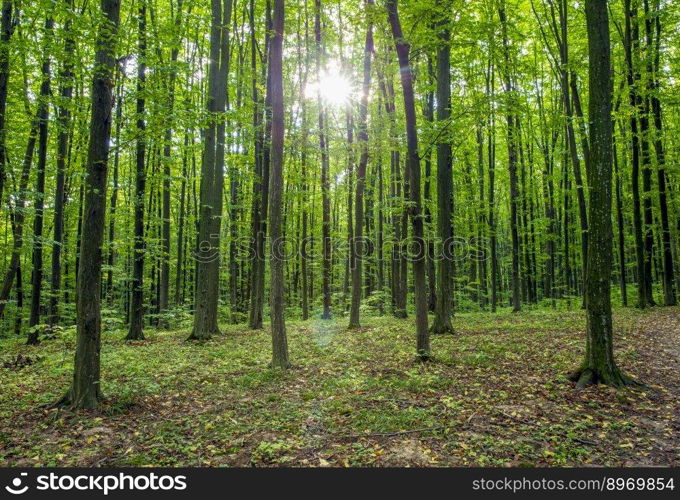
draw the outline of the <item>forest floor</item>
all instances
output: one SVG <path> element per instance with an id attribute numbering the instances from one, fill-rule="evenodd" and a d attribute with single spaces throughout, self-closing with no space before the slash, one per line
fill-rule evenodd
<path id="1" fill-rule="evenodd" d="M 457 334 L 433 337 L 434 362 L 415 363 L 413 320 L 366 317 L 361 331 L 346 331 L 346 319 L 288 323 L 289 343 L 293 368 L 287 374 L 269 369 L 270 331 L 250 331 L 242 326 L 226 326 L 222 335 L 203 343 L 186 343 L 187 330 L 165 331 L 147 329 L 148 341 L 130 343 L 123 341 L 124 331 L 105 332 L 102 349 L 102 386 L 108 401 L 97 414 L 39 408 L 58 399 L 70 381 L 75 337 L 70 329 L 36 347 L 25 346 L 18 338 L 0 340 L 0 465 L 21 466 L 518 466 L 646 466 L 651 465 L 680 466 L 680 307 L 648 310 L 618 309 L 615 314 L 616 357 L 623 370 L 646 384 L 647 388 L 616 390 L 601 386 L 578 390 L 565 377 L 581 360 L 584 347 L 584 312 L 536 310 L 517 314 L 459 314 L 453 322 Z"/>

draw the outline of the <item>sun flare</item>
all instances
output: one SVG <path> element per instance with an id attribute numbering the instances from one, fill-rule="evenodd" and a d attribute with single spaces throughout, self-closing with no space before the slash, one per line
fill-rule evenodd
<path id="1" fill-rule="evenodd" d="M 348 103 L 352 95 L 352 85 L 346 76 L 343 75 L 338 64 L 331 64 L 321 73 L 320 78 L 316 81 L 310 82 L 306 87 L 305 92 L 306 98 L 316 98 L 319 94 L 322 100 L 333 107 L 340 107 Z"/>

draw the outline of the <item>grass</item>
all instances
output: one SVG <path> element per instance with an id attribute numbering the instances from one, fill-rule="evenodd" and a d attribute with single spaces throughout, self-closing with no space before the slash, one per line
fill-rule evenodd
<path id="1" fill-rule="evenodd" d="M 59 398 L 71 379 L 75 332 L 69 329 L 33 348 L 16 338 L 0 340 L 0 380 L 0 464 L 14 466 L 446 466 L 679 465 L 680 385 L 678 378 L 680 308 L 657 308 L 650 311 L 617 310 L 615 320 L 617 359 L 624 370 L 647 384 L 647 389 L 621 390 L 595 386 L 579 392 L 564 376 L 580 362 L 584 345 L 584 312 L 537 310 L 515 314 L 460 313 L 454 320 L 455 335 L 433 336 L 434 362 L 422 364 L 414 360 L 415 338 L 412 319 L 365 317 L 361 331 L 347 331 L 346 320 L 289 322 L 288 330 L 293 369 L 285 373 L 269 369 L 270 340 L 268 331 L 249 331 L 243 326 L 225 326 L 222 335 L 203 343 L 186 342 L 187 330 L 163 331 L 146 329 L 147 341 L 127 343 L 121 330 L 105 331 L 102 348 L 102 385 L 107 401 L 100 413 L 40 409 Z"/>

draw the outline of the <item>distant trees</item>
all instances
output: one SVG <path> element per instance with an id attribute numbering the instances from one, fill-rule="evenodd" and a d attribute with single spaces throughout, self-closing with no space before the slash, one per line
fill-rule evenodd
<path id="1" fill-rule="evenodd" d="M 272 317 L 277 366 L 287 366 L 284 318 L 337 318 L 356 330 L 376 315 L 415 316 L 418 356 L 430 358 L 429 334 L 455 332 L 454 312 L 587 305 L 595 286 L 612 285 L 611 305 L 677 305 L 679 224 L 677 89 L 672 86 L 679 5 L 657 0 L 619 0 L 609 3 L 611 98 L 589 91 L 584 84 L 593 75 L 583 62 L 589 49 L 582 5 L 564 0 L 532 0 L 528 2 L 365 2 L 358 11 L 350 3 L 303 0 L 288 8 L 271 0 L 211 0 L 210 6 L 181 0 L 90 3 L 0 0 L 0 274 L 0 336 L 18 332 L 32 344 L 52 335 L 51 327 L 79 325 L 78 400 L 95 406 L 101 392 L 87 388 L 96 380 L 99 322 L 129 339 L 142 339 L 156 327 L 191 328 L 190 339 L 209 340 L 226 321 L 261 330 Z M 592 143 L 601 131 L 589 120 L 604 98 L 611 100 L 611 159 Z M 609 272 L 599 259 L 591 275 L 591 248 L 601 248 L 600 230 L 617 243 Z M 614 214 L 598 189 L 606 179 L 590 164 L 611 165 Z M 123 20 L 126 37 L 111 37 L 118 19 Z M 616 218 L 612 229 L 602 225 L 605 211 Z M 272 251 L 273 237 L 285 243 L 283 253 Z M 97 66 L 78 59 L 96 51 Z M 434 314 L 428 334 L 428 310 Z"/>

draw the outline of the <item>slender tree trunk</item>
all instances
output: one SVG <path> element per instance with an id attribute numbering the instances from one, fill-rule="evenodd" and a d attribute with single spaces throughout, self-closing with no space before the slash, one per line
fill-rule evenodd
<path id="1" fill-rule="evenodd" d="M 409 194 L 410 198 L 409 215 L 412 223 L 415 254 L 411 256 L 413 261 L 414 294 L 416 315 L 417 355 L 423 361 L 430 359 L 430 341 L 428 327 L 427 307 L 426 262 L 425 256 L 426 250 L 423 225 L 420 188 L 420 165 L 416 124 L 416 117 L 413 86 L 413 75 L 409 59 L 410 46 L 404 38 L 398 13 L 397 0 L 387 0 L 386 5 L 390 25 L 394 40 L 399 63 L 405 110 L 407 139 Z"/>
<path id="2" fill-rule="evenodd" d="M 42 79 L 37 113 L 38 121 L 38 155 L 35 196 L 34 204 L 35 210 L 33 225 L 32 277 L 32 284 L 29 327 L 34 327 L 40 323 L 43 268 L 43 232 L 45 185 L 48 139 L 49 105 L 48 101 L 51 95 L 50 56 L 49 57 L 50 43 L 52 37 L 53 19 L 48 17 L 45 23 L 45 32 L 43 60 L 41 74 Z M 28 333 L 27 344 L 35 344 L 39 342 L 37 330 L 34 329 Z"/>
<path id="3" fill-rule="evenodd" d="M 206 340 L 219 332 L 217 313 L 219 286 L 220 242 L 221 219 L 222 213 L 223 159 L 217 158 L 221 150 L 223 158 L 223 129 L 218 124 L 223 118 L 224 107 L 226 103 L 226 76 L 228 55 L 224 54 L 223 37 L 227 37 L 231 5 L 230 0 L 225 0 L 224 9 L 219 0 L 212 0 L 212 20 L 210 42 L 210 58 L 208 96 L 206 100 L 206 109 L 210 116 L 209 122 L 203 133 L 204 141 L 203 163 L 201 169 L 199 230 L 197 243 L 194 318 L 194 325 L 190 340 Z"/>
<path id="4" fill-rule="evenodd" d="M 511 278 L 512 290 L 512 312 L 519 312 L 521 308 L 520 295 L 520 245 L 519 241 L 517 208 L 519 195 L 517 173 L 517 124 L 514 114 L 515 99 L 512 81 L 509 42 L 507 32 L 507 23 L 505 5 L 505 0 L 502 1 L 498 11 L 502 29 L 505 66 L 504 70 L 505 90 L 507 101 L 507 139 L 510 182 L 510 219 L 512 246 L 512 274 Z"/>
<path id="5" fill-rule="evenodd" d="M 452 307 L 452 292 L 451 281 L 453 277 L 451 271 L 454 248 L 452 236 L 451 213 L 451 205 L 453 184 L 452 171 L 451 144 L 446 134 L 441 134 L 437 144 L 437 175 L 438 235 L 441 247 L 441 255 L 438 261 L 437 286 L 437 297 L 432 333 L 439 334 L 453 333 L 453 328 L 451 323 Z M 450 32 L 448 15 L 436 25 L 439 30 L 437 52 L 437 120 L 440 130 L 449 127 L 450 113 Z"/>
<path id="6" fill-rule="evenodd" d="M 329 162 L 326 140 L 325 123 L 325 112 L 320 89 L 317 98 L 319 110 L 318 122 L 319 130 L 319 146 L 321 158 L 322 215 L 322 282 L 323 304 L 322 319 L 331 319 L 331 276 L 332 272 L 331 239 Z M 321 0 L 315 0 L 315 31 L 317 78 L 321 78 L 322 65 L 321 14 Z"/>
<path id="7" fill-rule="evenodd" d="M 187 199 L 187 188 L 188 164 L 187 151 L 189 143 L 189 134 L 187 130 L 184 137 L 184 144 L 182 156 L 182 174 L 180 192 L 180 201 L 178 225 L 177 250 L 176 272 L 175 283 L 175 294 L 174 301 L 176 306 L 183 305 L 183 284 L 185 281 L 184 276 L 186 272 L 184 261 L 185 244 L 184 239 Z"/>
<path id="8" fill-rule="evenodd" d="M 640 173 L 640 139 L 638 131 L 638 122 L 637 111 L 639 107 L 639 98 L 635 87 L 636 83 L 636 74 L 633 59 L 633 45 L 638 45 L 637 12 L 637 5 L 633 6 L 632 1 L 638 0 L 624 0 L 625 16 L 625 28 L 624 49 L 627 68 L 626 72 L 630 104 L 633 111 L 630 118 L 632 165 L 631 174 L 632 184 L 634 234 L 636 254 L 637 276 L 637 289 L 638 293 L 637 308 L 646 308 L 649 302 L 647 295 L 647 278 L 645 263 L 645 255 L 642 232 L 642 217 L 641 213 L 639 181 Z"/>
<path id="9" fill-rule="evenodd" d="M 284 103 L 282 69 L 283 42 L 284 24 L 284 0 L 274 0 L 273 25 L 274 34 L 271 44 L 271 55 L 269 61 L 269 69 L 271 77 L 272 128 L 271 135 L 271 161 L 269 222 L 271 242 L 270 271 L 270 299 L 272 334 L 272 367 L 286 369 L 290 366 L 289 360 L 285 322 L 285 316 L 284 293 L 285 289 L 283 268 L 284 264 L 282 232 L 282 215 L 281 211 L 283 183 L 283 168 L 284 160 L 283 156 L 284 136 Z"/>
<path id="10" fill-rule="evenodd" d="M 617 149 L 615 139 L 615 136 L 612 137 L 612 151 L 614 171 L 614 176 L 616 200 L 616 212 L 618 235 L 619 278 L 622 306 L 627 307 L 628 303 L 627 295 L 626 272 L 625 241 L 622 196 L 621 178 L 619 173 L 618 164 Z"/>
<path id="11" fill-rule="evenodd" d="M 5 118 L 6 112 L 7 96 L 10 73 L 10 41 L 14 28 L 12 21 L 12 16 L 13 0 L 3 0 L 2 3 L 0 33 L 0 200 L 3 199 L 7 160 L 6 143 L 6 122 Z"/>
<path id="12" fill-rule="evenodd" d="M 73 88 L 73 71 L 75 44 L 71 28 L 73 12 L 73 0 L 66 0 L 67 11 L 63 29 L 64 37 L 64 61 L 61 73 L 60 94 L 62 100 L 58 108 L 57 126 L 58 124 L 57 166 L 54 214 L 54 242 L 52 246 L 51 269 L 51 288 L 49 314 L 49 325 L 55 325 L 59 323 L 59 307 L 61 287 L 61 254 L 64 241 L 64 205 L 66 200 L 65 191 L 66 159 L 68 155 L 69 145 L 70 111 L 68 105 L 63 105 L 71 100 Z"/>
<path id="13" fill-rule="evenodd" d="M 25 215 L 26 192 L 37 139 L 39 122 L 36 115 L 31 126 L 24 156 L 23 163 L 19 185 L 19 189 L 13 209 L 11 209 L 10 216 L 13 221 L 13 240 L 12 253 L 8 267 L 0 291 L 0 317 L 2 317 L 3 312 L 11 291 L 15 276 L 19 268 L 23 244 L 23 235 Z"/>
<path id="14" fill-rule="evenodd" d="M 110 199 L 110 206 L 108 236 L 108 247 L 109 245 L 107 260 L 107 282 L 106 289 L 109 305 L 113 304 L 114 297 L 113 270 L 116 258 L 115 243 L 115 231 L 116 213 L 118 200 L 119 182 L 120 146 L 120 136 L 122 124 L 122 108 L 123 110 L 122 95 L 123 83 L 121 78 L 117 86 L 116 97 L 117 107 L 116 105 L 115 132 L 115 141 L 116 147 L 114 153 L 112 180 L 112 191 Z"/>
<path id="15" fill-rule="evenodd" d="M 170 208 L 171 186 L 171 162 L 174 106 L 175 96 L 175 82 L 177 74 L 176 66 L 181 40 L 176 40 L 171 52 L 169 80 L 167 86 L 167 102 L 164 145 L 163 143 L 163 151 L 162 216 L 162 238 L 161 273 L 159 287 L 159 314 L 168 309 L 170 280 L 170 243 L 171 233 Z M 182 24 L 182 0 L 178 0 L 176 17 L 174 23 L 175 30 L 179 30 Z"/>
<path id="16" fill-rule="evenodd" d="M 129 325 L 126 340 L 144 340 L 143 328 L 144 312 L 144 287 L 143 283 L 145 251 L 146 246 L 144 236 L 145 231 L 144 222 L 144 198 L 146 191 L 146 178 L 145 165 L 146 151 L 145 112 L 146 66 L 146 0 L 140 0 L 138 14 L 138 50 L 136 114 L 136 126 L 137 130 L 136 147 L 136 160 L 134 206 L 134 245 L 133 274 L 131 282 L 131 295 Z"/>
<path id="17" fill-rule="evenodd" d="M 359 123 L 358 140 L 361 150 L 361 154 L 357 172 L 356 184 L 354 236 L 351 249 L 352 255 L 352 292 L 349 328 L 360 328 L 360 308 L 362 292 L 361 284 L 363 259 L 367 249 L 363 234 L 364 212 L 364 194 L 366 179 L 366 171 L 369 158 L 367 115 L 368 117 L 368 95 L 370 90 L 371 70 L 371 58 L 373 50 L 373 25 L 370 19 L 370 10 L 374 4 L 373 0 L 366 0 L 365 5 L 368 21 L 364 50 L 363 73 L 363 82 L 359 114 Z"/>
<path id="18" fill-rule="evenodd" d="M 671 242 L 671 235 L 667 197 L 666 174 L 666 158 L 663 140 L 663 128 L 661 103 L 658 96 L 660 64 L 661 27 L 660 12 L 660 0 L 655 0 L 653 19 L 648 19 L 649 24 L 653 22 L 655 35 L 653 47 L 653 70 L 650 97 L 654 128 L 654 145 L 657 169 L 657 177 L 663 253 L 663 277 L 664 305 L 672 306 L 677 304 L 676 291 L 674 287 L 674 266 Z M 652 31 L 650 26 L 647 31 Z"/>

